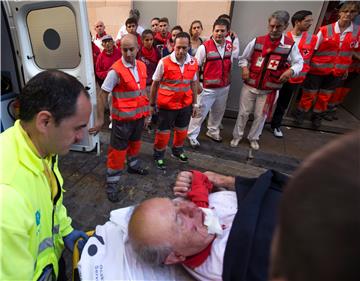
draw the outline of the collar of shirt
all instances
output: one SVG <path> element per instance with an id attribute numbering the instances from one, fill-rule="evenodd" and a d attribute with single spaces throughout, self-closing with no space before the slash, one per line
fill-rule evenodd
<path id="1" fill-rule="evenodd" d="M 135 61 L 135 65 L 133 65 L 129 63 L 126 61 L 125 60 L 123 56 L 121 58 L 122 62 L 126 68 L 134 68 L 132 69 L 136 68 L 136 59 Z"/>
<path id="2" fill-rule="evenodd" d="M 350 26 L 349 26 L 343 31 L 343 35 L 344 33 L 353 32 L 353 23 L 351 22 Z M 341 33 L 340 30 L 340 29 L 338 21 L 335 24 L 334 29 L 335 33 Z"/>
<path id="3" fill-rule="evenodd" d="M 214 40 L 215 45 L 218 49 L 221 48 L 219 49 L 224 48 L 225 48 L 225 44 L 227 39 L 225 37 L 224 43 L 222 44 L 217 43 L 212 37 L 213 42 Z"/>
<path id="4" fill-rule="evenodd" d="M 173 51 L 170 55 L 170 57 L 171 61 L 181 66 L 183 64 L 180 64 L 177 60 L 175 55 L 175 51 Z M 190 63 L 191 59 L 191 56 L 187 53 L 186 52 L 186 57 L 184 62 L 183 65 L 186 64 Z"/>

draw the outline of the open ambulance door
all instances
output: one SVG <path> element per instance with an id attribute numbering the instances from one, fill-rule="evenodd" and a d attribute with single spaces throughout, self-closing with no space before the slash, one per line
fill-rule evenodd
<path id="1" fill-rule="evenodd" d="M 91 98 L 92 108 L 92 112 L 89 122 L 88 127 L 92 127 L 94 123 L 96 108 L 96 89 L 91 44 L 91 38 L 88 23 L 87 9 L 85 1 L 2 1 L 9 26 L 18 65 L 22 78 L 21 84 L 26 82 L 39 72 L 49 69 L 58 69 L 67 73 L 75 77 L 87 88 Z M 72 150 L 81 151 L 92 151 L 95 147 L 100 151 L 99 135 L 89 135 L 86 127 L 86 131 L 82 141 L 72 146 Z"/>

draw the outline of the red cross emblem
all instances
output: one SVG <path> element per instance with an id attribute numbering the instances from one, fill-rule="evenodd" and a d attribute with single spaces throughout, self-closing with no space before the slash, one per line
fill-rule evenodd
<path id="1" fill-rule="evenodd" d="M 270 60 L 270 61 L 267 68 L 271 70 L 277 70 L 277 68 L 280 62 L 279 60 Z"/>
<path id="2" fill-rule="evenodd" d="M 231 51 L 232 47 L 232 44 L 231 43 L 227 43 L 226 46 L 226 51 Z"/>

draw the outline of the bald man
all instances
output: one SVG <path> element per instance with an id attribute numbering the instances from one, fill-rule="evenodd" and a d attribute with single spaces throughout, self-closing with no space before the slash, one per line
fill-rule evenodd
<path id="1" fill-rule="evenodd" d="M 149 174 L 147 170 L 141 167 L 138 156 L 141 146 L 141 136 L 144 125 L 145 117 L 149 116 L 149 103 L 146 94 L 146 65 L 142 62 L 135 59 L 138 51 L 138 46 L 136 37 L 131 34 L 127 34 L 121 40 L 121 47 L 122 57 L 113 64 L 102 85 L 99 100 L 97 104 L 97 119 L 93 128 L 89 129 L 90 133 L 95 134 L 99 132 L 104 122 L 104 108 L 110 91 L 112 95 L 112 108 L 111 112 L 112 126 L 107 162 L 106 190 L 108 198 L 111 202 L 118 202 L 120 198 L 118 185 L 121 179 L 121 175 L 124 169 L 125 161 L 127 157 L 127 171 L 131 173 L 143 175 Z"/>
<path id="2" fill-rule="evenodd" d="M 265 173 L 256 179 L 246 179 L 239 177 L 226 176 L 210 172 L 201 173 L 196 171 L 182 172 L 178 175 L 174 190 L 175 195 L 182 196 L 173 200 L 166 198 L 155 198 L 144 201 L 136 207 L 130 219 L 128 230 L 129 239 L 134 251 L 144 261 L 154 265 L 181 263 L 190 274 L 198 280 L 242 280 L 237 277 L 242 275 L 250 277 L 255 267 L 257 278 L 252 280 L 267 280 L 268 264 L 272 234 L 275 225 L 277 204 L 281 194 L 281 187 L 280 182 L 284 183 L 282 178 L 270 171 Z M 215 192 L 208 194 L 214 187 L 222 187 L 224 191 Z M 244 253 L 237 259 L 237 253 Z M 243 237 L 239 242 L 238 237 Z"/>
<path id="3" fill-rule="evenodd" d="M 101 51 L 105 48 L 104 47 L 102 44 L 102 37 L 108 34 L 106 33 L 105 29 L 105 26 L 103 21 L 99 20 L 94 25 L 95 35 L 92 40 L 93 40 L 93 42 Z"/>

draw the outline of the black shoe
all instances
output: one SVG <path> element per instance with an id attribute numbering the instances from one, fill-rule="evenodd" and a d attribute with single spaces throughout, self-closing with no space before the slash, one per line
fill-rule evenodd
<path id="1" fill-rule="evenodd" d="M 114 202 L 119 202 L 120 198 L 119 197 L 119 192 L 118 188 L 117 183 L 108 183 L 106 187 L 106 191 L 109 201 Z"/>
<path id="2" fill-rule="evenodd" d="M 118 192 L 111 191 L 113 192 L 107 192 L 107 196 L 108 200 L 114 203 L 119 202 L 120 200 L 119 196 L 119 192 L 117 191 Z"/>
<path id="3" fill-rule="evenodd" d="M 327 121 L 331 121 L 330 122 L 336 119 L 333 118 L 334 115 L 332 111 L 328 111 L 330 112 L 326 112 L 323 116 L 322 118 Z"/>
<path id="4" fill-rule="evenodd" d="M 173 152 L 172 157 L 174 157 L 180 160 L 180 162 L 185 163 L 189 162 L 188 161 L 188 157 L 183 153 L 177 154 L 175 154 Z"/>
<path id="5" fill-rule="evenodd" d="M 313 113 L 312 117 L 311 118 L 312 124 L 314 128 L 318 129 L 321 125 L 321 121 L 322 119 L 321 114 L 317 113 Z"/>
<path id="6" fill-rule="evenodd" d="M 128 173 L 132 174 L 147 175 L 148 175 L 149 171 L 148 173 L 148 170 L 140 167 L 132 168 L 133 167 L 128 167 L 127 169 Z"/>
<path id="7" fill-rule="evenodd" d="M 166 168 L 166 167 L 165 163 L 163 159 L 157 159 L 159 160 L 155 160 L 156 165 L 158 169 L 163 170 L 167 169 Z"/>
<path id="8" fill-rule="evenodd" d="M 304 122 L 305 116 L 305 112 L 299 110 L 295 110 L 293 113 L 293 115 L 295 119 L 294 118 L 294 123 L 297 125 L 302 125 Z"/>

